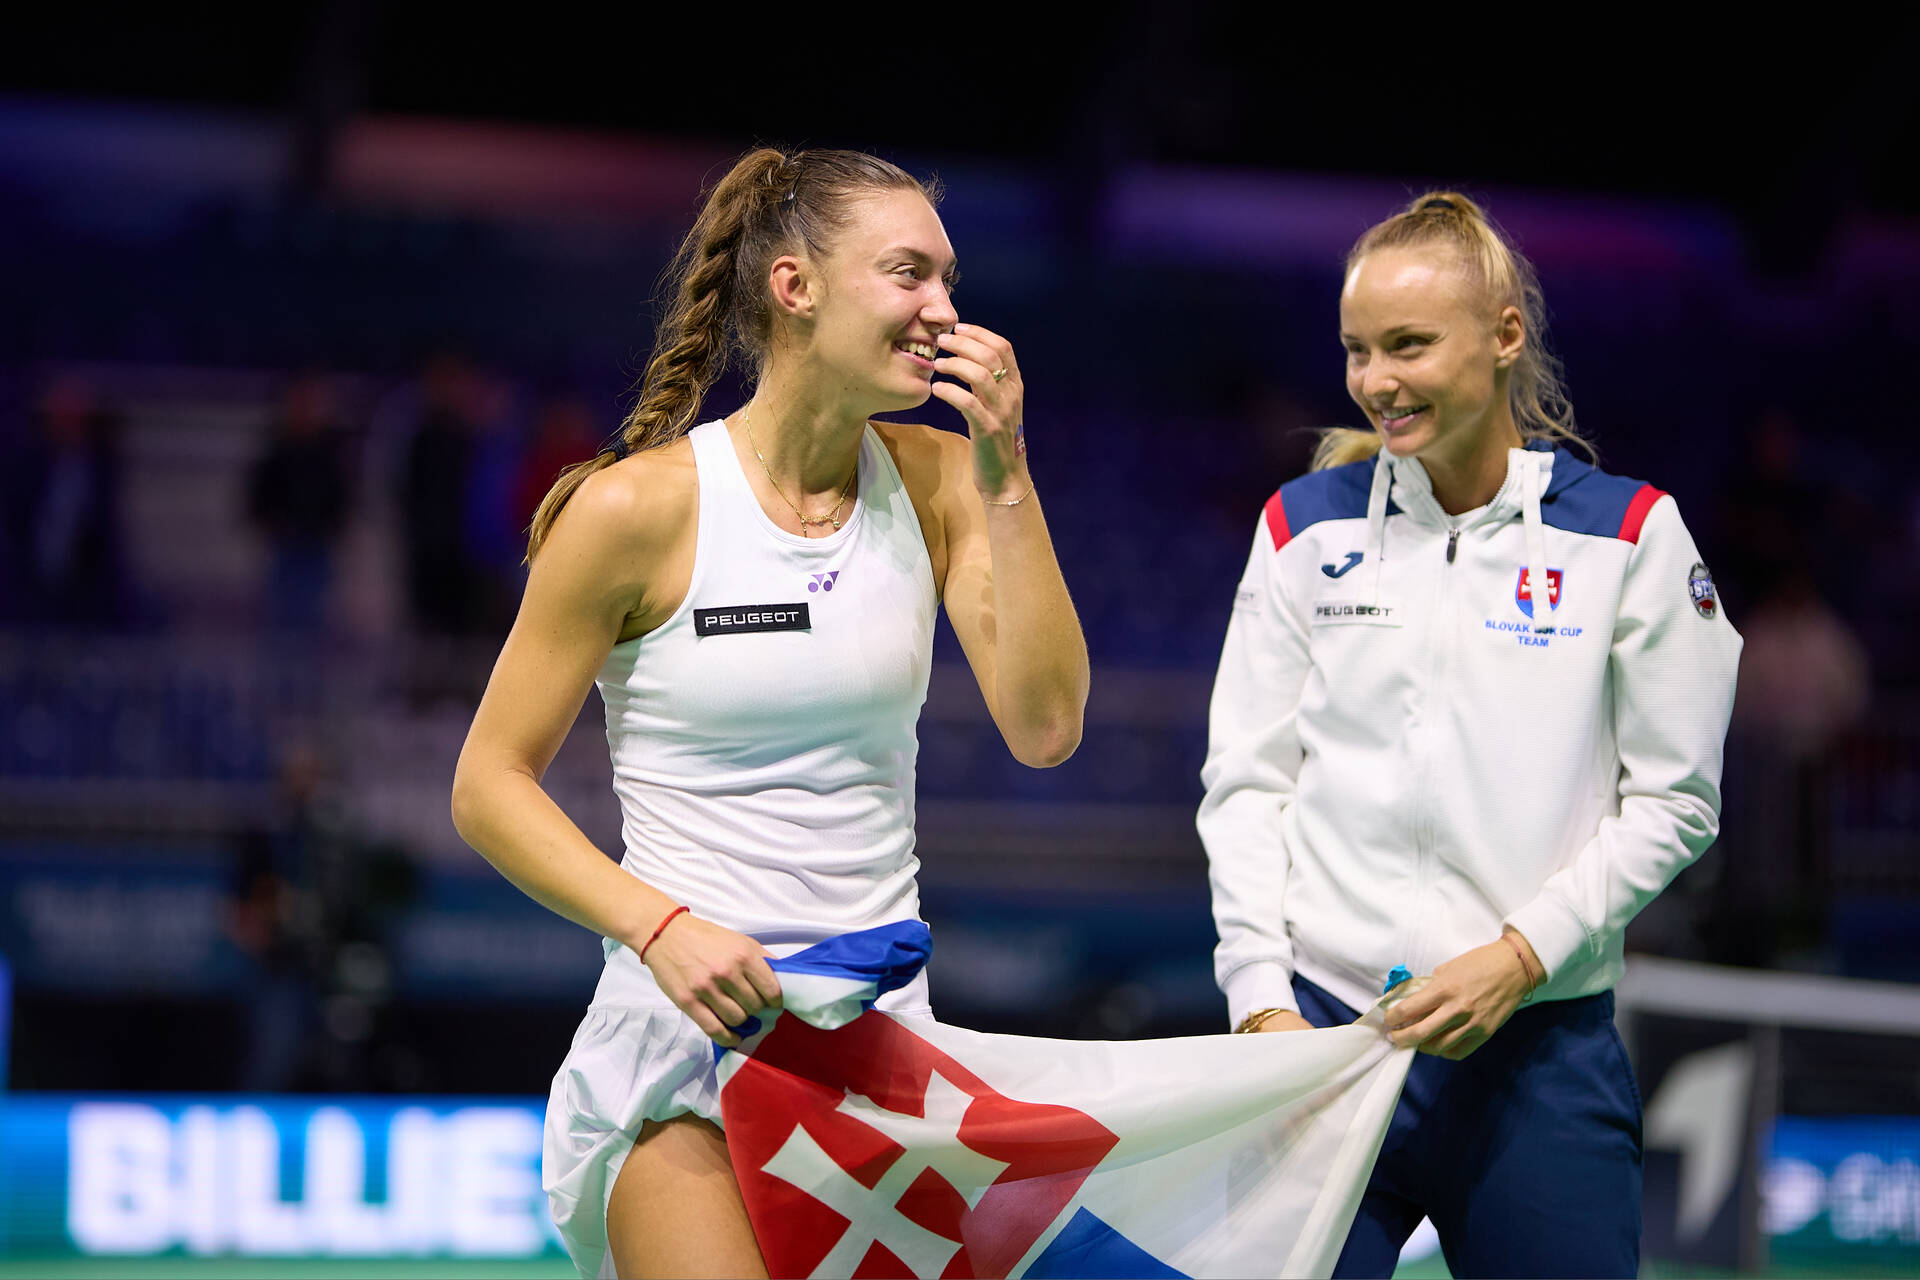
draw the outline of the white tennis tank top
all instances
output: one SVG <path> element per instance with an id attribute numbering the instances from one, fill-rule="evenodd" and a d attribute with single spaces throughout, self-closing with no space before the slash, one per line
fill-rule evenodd
<path id="1" fill-rule="evenodd" d="M 778 955 L 838 933 L 919 916 L 914 855 L 916 724 L 928 687 L 937 600 L 930 559 L 909 495 L 884 444 L 870 425 L 864 432 L 857 465 L 857 497 L 842 528 L 813 539 L 778 529 L 751 492 L 723 422 L 714 420 L 690 431 L 699 488 L 697 543 L 689 590 L 678 610 L 655 631 L 615 646 L 598 676 L 623 822 L 624 868 L 706 919 L 754 937 Z"/>

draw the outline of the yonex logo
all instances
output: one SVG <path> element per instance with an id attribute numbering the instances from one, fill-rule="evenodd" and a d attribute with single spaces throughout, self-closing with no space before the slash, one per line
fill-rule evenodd
<path id="1" fill-rule="evenodd" d="M 835 570 L 822 574 L 810 574 L 810 580 L 807 590 L 811 593 L 824 591 L 831 592 L 840 571 Z"/>

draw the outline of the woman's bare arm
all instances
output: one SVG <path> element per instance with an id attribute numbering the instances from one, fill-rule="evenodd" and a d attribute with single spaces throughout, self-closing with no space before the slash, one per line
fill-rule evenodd
<path id="1" fill-rule="evenodd" d="M 626 871 L 595 847 L 545 792 L 540 784 L 614 643 L 664 622 L 683 596 L 690 565 L 697 500 L 691 462 L 668 449 L 642 455 L 590 477 L 573 495 L 531 567 L 519 614 L 499 657 L 456 766 L 452 800 L 453 820 L 460 835 L 520 889 L 556 913 L 638 950 L 677 903 Z M 726 1030 L 777 997 L 778 986 L 753 939 L 683 915 L 645 957 L 667 993 L 716 1041 L 733 1042 Z"/>
<path id="2" fill-rule="evenodd" d="M 969 424 L 969 440 L 937 432 L 940 445 L 935 507 L 944 530 L 946 562 L 943 602 L 998 728 L 1017 760 L 1044 768 L 1067 760 L 1080 742 L 1091 674 L 1085 640 L 1057 562 L 1040 503 L 1027 468 L 1023 429 L 1024 395 L 1021 374 L 1010 342 L 989 330 L 970 323 L 940 337 L 945 354 L 935 367 L 970 384 L 935 383 L 934 394 L 959 409 Z"/>

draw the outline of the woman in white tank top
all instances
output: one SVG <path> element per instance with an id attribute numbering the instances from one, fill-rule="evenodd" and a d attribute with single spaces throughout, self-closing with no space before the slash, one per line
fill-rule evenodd
<path id="1" fill-rule="evenodd" d="M 562 475 L 532 521 L 526 593 L 456 767 L 452 813 L 462 836 L 532 898 L 605 936 L 608 966 L 550 1100 L 543 1176 L 562 1235 L 583 1275 L 765 1275 L 717 1125 L 712 1046 L 780 995 L 767 959 L 844 931 L 917 916 L 913 847 L 915 723 L 927 687 L 934 608 L 943 601 L 995 720 L 1017 759 L 1039 768 L 1062 762 L 1078 745 L 1088 684 L 1088 659 L 1025 462 L 1022 373 L 1005 338 L 958 320 L 950 298 L 955 259 L 928 188 L 891 164 L 856 152 L 760 150 L 743 158 L 711 191 L 671 270 L 673 293 L 638 400 L 612 447 Z M 626 849 L 618 866 L 591 844 L 540 787 L 541 779 L 594 682 L 604 699 Z M 726 418 L 692 426 L 732 347 L 750 358 L 757 383 L 750 402 Z M 931 393 L 960 410 L 969 435 L 867 420 L 924 403 Z M 897 1012 L 925 1012 L 925 988 L 892 993 Z"/>

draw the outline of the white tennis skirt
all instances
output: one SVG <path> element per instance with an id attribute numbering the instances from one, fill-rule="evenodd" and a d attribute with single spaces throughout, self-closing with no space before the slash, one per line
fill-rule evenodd
<path id="1" fill-rule="evenodd" d="M 721 1124 L 714 1042 L 670 1001 L 629 947 L 613 948 L 592 1001 L 550 1090 L 543 1141 L 542 1180 L 558 1233 L 582 1277 L 612 1280 L 616 1274 L 606 1235 L 606 1212 L 611 1190 L 643 1124 L 690 1114 Z M 898 1014 L 931 1017 L 924 969 L 909 986 L 882 997 L 876 1006 Z M 777 955 L 804 949 L 796 946 L 768 948 Z"/>

